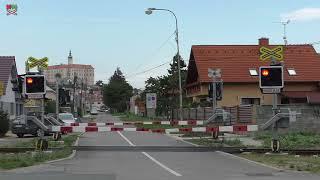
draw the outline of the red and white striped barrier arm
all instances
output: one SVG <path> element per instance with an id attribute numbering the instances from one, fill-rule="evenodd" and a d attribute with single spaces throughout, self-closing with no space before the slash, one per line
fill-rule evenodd
<path id="1" fill-rule="evenodd" d="M 159 133 L 166 133 L 179 132 L 183 133 L 190 132 L 230 132 L 230 133 L 235 132 L 249 132 L 258 131 L 258 126 L 256 125 L 234 125 L 233 126 L 229 126 L 207 127 L 191 127 L 183 128 L 161 129 L 149 129 L 145 128 L 127 127 L 102 126 L 52 126 L 51 128 L 52 132 L 65 132 L 69 133 L 76 132 L 102 132 L 121 131 L 129 131 L 133 132 L 144 131 Z"/>
<path id="2" fill-rule="evenodd" d="M 204 123 L 204 121 L 194 120 L 191 120 L 187 121 L 150 121 L 132 122 L 117 122 L 99 123 L 95 122 L 87 123 L 68 123 L 64 125 L 67 126 L 86 126 L 84 127 L 91 126 L 112 126 L 135 125 L 146 125 L 151 124 L 149 125 L 155 124 L 168 125 L 192 125 L 190 126 L 203 125 Z"/>

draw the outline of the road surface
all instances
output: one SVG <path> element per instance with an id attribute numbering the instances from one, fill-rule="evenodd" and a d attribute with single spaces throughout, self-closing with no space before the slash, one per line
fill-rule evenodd
<path id="1" fill-rule="evenodd" d="M 77 180 L 169 180 L 206 180 L 210 179 L 223 180 L 299 180 L 303 179 L 310 180 L 319 180 L 320 176 L 304 173 L 284 171 L 254 163 L 222 152 L 127 152 L 97 151 L 78 151 L 73 159 L 31 167 L 10 171 L 11 172 L 1 173 L 0 180 L 33 180 L 37 179 L 54 180 L 60 179 Z M 110 146 L 114 145 L 121 146 L 137 146 L 141 145 L 158 146 L 187 146 L 191 145 L 163 134 L 156 134 L 144 132 L 105 132 L 103 133 L 86 133 L 80 138 L 79 145 L 88 146 Z M 109 115 L 100 114 L 97 118 L 99 122 L 109 122 L 116 120 Z"/>

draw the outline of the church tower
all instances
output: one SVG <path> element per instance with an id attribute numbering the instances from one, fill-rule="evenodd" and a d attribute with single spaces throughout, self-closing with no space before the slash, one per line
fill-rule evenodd
<path id="1" fill-rule="evenodd" d="M 68 64 L 73 64 L 73 59 L 72 54 L 70 49 L 68 59 Z"/>

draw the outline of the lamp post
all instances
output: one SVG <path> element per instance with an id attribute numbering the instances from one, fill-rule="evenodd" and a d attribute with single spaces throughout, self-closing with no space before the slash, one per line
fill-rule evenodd
<path id="1" fill-rule="evenodd" d="M 62 74 L 59 73 L 55 74 L 56 82 L 56 118 L 58 118 L 59 112 L 59 85 L 61 77 L 61 75 Z"/>
<path id="2" fill-rule="evenodd" d="M 145 12 L 145 14 L 150 15 L 154 12 L 152 11 L 165 11 L 169 12 L 174 16 L 175 20 L 176 29 L 175 31 L 176 39 L 177 49 L 178 63 L 178 67 L 179 85 L 179 93 L 180 111 L 180 118 L 181 122 L 183 120 L 182 101 L 182 88 L 181 77 L 180 60 L 180 54 L 179 41 L 178 24 L 177 18 L 174 12 L 168 9 L 149 8 L 148 8 Z"/>

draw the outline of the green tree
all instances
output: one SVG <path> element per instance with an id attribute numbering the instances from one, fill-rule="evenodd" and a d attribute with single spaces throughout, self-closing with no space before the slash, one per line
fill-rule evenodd
<path id="1" fill-rule="evenodd" d="M 9 121 L 8 114 L 5 112 L 1 110 L 0 111 L 0 137 L 2 137 L 8 132 L 9 128 Z"/>
<path id="2" fill-rule="evenodd" d="M 48 113 L 46 114 L 51 113 L 56 113 L 56 101 L 52 100 L 48 101 L 47 101 L 45 105 L 45 113 Z"/>
<path id="3" fill-rule="evenodd" d="M 131 85 L 127 82 L 124 76 L 119 67 L 118 67 L 114 73 L 110 78 L 108 84 L 104 85 L 103 90 L 103 96 L 104 104 L 118 111 L 119 112 L 124 112 L 127 108 L 129 101 L 129 100 L 132 95 L 133 89 Z"/>

